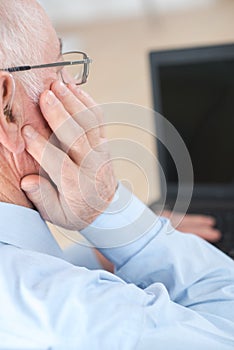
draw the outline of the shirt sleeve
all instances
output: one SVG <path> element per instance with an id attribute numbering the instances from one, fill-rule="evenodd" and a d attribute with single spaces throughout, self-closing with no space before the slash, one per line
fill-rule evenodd
<path id="1" fill-rule="evenodd" d="M 122 265 L 139 251 L 159 233 L 163 226 L 166 220 L 155 215 L 148 207 L 129 191 L 120 182 L 116 193 L 112 202 L 104 213 L 103 213 L 89 226 L 80 232 L 90 243 L 97 248 L 110 260 L 118 267 Z"/>

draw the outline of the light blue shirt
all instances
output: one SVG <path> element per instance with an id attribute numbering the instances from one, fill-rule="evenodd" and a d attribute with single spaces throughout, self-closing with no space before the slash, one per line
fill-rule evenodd
<path id="1" fill-rule="evenodd" d="M 157 217 L 141 202 L 120 185 L 113 202 L 105 213 L 99 216 L 82 234 L 102 251 L 116 265 L 116 275 L 94 267 L 100 267 L 91 249 L 77 245 L 65 253 L 61 250 L 38 213 L 33 210 L 5 203 L 0 203 L 0 350 L 14 349 L 93 350 L 97 349 L 104 350 L 114 349 L 123 350 L 173 350 L 225 350 L 234 348 L 234 264 L 232 260 L 198 237 L 188 234 L 182 234 L 172 229 L 168 221 Z"/>

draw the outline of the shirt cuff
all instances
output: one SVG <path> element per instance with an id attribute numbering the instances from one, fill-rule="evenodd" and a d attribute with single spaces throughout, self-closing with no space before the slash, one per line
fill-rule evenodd
<path id="1" fill-rule="evenodd" d="M 165 220 L 162 219 L 157 216 L 142 202 L 120 183 L 111 203 L 105 212 L 100 215 L 93 223 L 80 232 L 82 235 L 105 255 L 105 256 L 119 267 L 123 264 L 145 246 L 161 229 Z"/>

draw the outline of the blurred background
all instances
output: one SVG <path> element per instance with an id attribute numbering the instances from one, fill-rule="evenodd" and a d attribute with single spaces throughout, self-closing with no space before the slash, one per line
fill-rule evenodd
<path id="1" fill-rule="evenodd" d="M 97 103 L 109 105 L 113 102 L 129 103 L 140 106 L 139 111 L 153 107 L 148 53 L 153 50 L 220 44 L 234 42 L 234 0 L 228 0 L 82 0 L 40 0 L 41 5 L 45 8 L 64 44 L 64 51 L 79 50 L 86 52 L 93 60 L 89 79 L 84 89 L 93 96 Z M 124 180 L 129 183 L 135 193 L 146 203 L 152 203 L 159 195 L 159 185 L 155 159 L 155 139 L 147 132 L 139 133 L 139 129 L 132 125 L 134 109 L 127 106 L 124 117 L 129 126 L 127 127 L 118 122 L 118 108 L 108 120 L 118 124 L 108 129 L 108 137 L 113 140 L 124 138 L 130 140 L 129 145 L 123 142 L 114 142 L 111 150 L 115 155 L 114 167 L 118 178 Z M 154 133 L 155 126 L 151 117 L 144 117 L 144 124 L 146 128 Z M 142 146 L 141 150 L 135 147 L 137 142 Z M 145 153 L 152 155 L 146 159 Z M 126 154 L 126 148 L 132 155 Z M 139 112 L 136 118 L 141 119 Z M 144 165 L 141 160 L 145 159 Z"/>
<path id="2" fill-rule="evenodd" d="M 124 101 L 142 105 L 148 107 L 152 107 L 148 58 L 147 54 L 150 50 L 201 45 L 226 43 L 234 41 L 234 0 L 84 0 L 40 0 L 53 22 L 59 34 L 64 39 L 64 50 L 79 49 L 88 53 L 94 60 L 92 67 L 87 89 L 99 104 L 114 101 Z"/>

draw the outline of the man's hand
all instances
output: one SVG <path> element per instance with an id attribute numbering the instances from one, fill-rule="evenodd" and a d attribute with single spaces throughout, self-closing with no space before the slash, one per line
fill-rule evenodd
<path id="1" fill-rule="evenodd" d="M 211 242 L 217 242 L 221 237 L 220 231 L 215 228 L 215 219 L 212 217 L 202 215 L 194 214 L 188 214 L 184 216 L 179 213 L 173 213 L 173 214 L 169 211 L 164 210 L 160 215 L 165 217 L 170 218 L 172 225 L 178 230 L 185 233 L 192 233 L 201 237 Z"/>
<path id="2" fill-rule="evenodd" d="M 52 85 L 50 91 L 45 91 L 40 98 L 40 107 L 43 115 L 53 132 L 49 140 L 45 138 L 30 126 L 25 126 L 23 130 L 27 151 L 40 165 L 45 173 L 38 175 L 28 175 L 22 179 L 21 187 L 45 220 L 69 229 L 81 230 L 95 220 L 97 216 L 105 210 L 113 197 L 117 183 L 113 173 L 103 129 L 102 112 L 92 99 L 78 87 L 71 85 L 67 87 L 57 80 Z"/>

